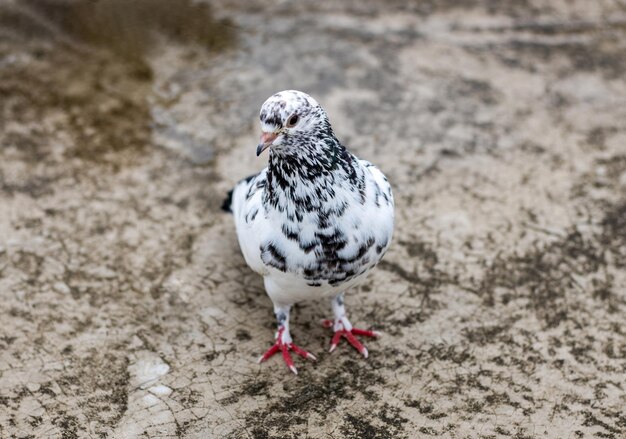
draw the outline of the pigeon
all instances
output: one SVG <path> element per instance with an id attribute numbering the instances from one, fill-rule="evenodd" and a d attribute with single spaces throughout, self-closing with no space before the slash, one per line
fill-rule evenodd
<path id="1" fill-rule="evenodd" d="M 298 374 L 290 352 L 315 361 L 315 356 L 293 343 L 289 325 L 290 310 L 294 304 L 304 301 L 329 298 L 334 319 L 322 321 L 324 326 L 334 330 L 330 345 L 331 353 L 343 337 L 367 359 L 368 351 L 356 336 L 377 337 L 379 332 L 354 328 L 347 317 L 343 292 L 362 282 L 370 270 L 381 260 L 391 243 L 394 221 L 394 202 L 390 185 L 383 173 L 369 162 L 357 158 L 346 149 L 335 136 L 326 112 L 314 98 L 301 91 L 287 90 L 273 95 L 264 102 L 260 110 L 261 138 L 256 150 L 257 156 L 269 148 L 268 166 L 260 172 L 242 180 L 230 191 L 222 208 L 233 213 L 238 241 L 246 263 L 263 278 L 265 290 L 273 303 L 278 326 L 274 344 L 259 358 L 259 364 L 280 352 L 288 368 Z"/>

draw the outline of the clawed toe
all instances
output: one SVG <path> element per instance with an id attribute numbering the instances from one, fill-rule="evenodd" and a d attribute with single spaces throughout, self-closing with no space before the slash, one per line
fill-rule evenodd
<path id="1" fill-rule="evenodd" d="M 290 350 L 306 359 L 314 361 L 317 359 L 314 355 L 301 348 L 293 343 L 286 343 L 282 342 L 282 327 L 278 333 L 276 343 L 272 346 L 258 359 L 258 363 L 262 363 L 280 351 L 284 361 L 287 366 L 296 376 L 298 373 L 292 358 L 289 352 Z"/>
<path id="2" fill-rule="evenodd" d="M 349 343 L 351 345 L 367 359 L 369 354 L 367 348 L 354 336 L 356 335 L 368 337 L 378 337 L 382 334 L 376 331 L 366 330 L 355 328 L 348 330 L 342 327 L 336 330 L 331 340 L 329 352 L 333 352 L 338 345 L 342 337 L 346 339 Z M 334 326 L 334 322 L 330 320 L 323 320 L 322 325 L 327 328 L 330 328 Z"/>

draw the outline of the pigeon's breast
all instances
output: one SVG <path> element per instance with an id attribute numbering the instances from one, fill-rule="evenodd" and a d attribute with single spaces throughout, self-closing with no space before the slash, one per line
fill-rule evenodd
<path id="1" fill-rule="evenodd" d="M 262 242 L 260 248 L 261 260 L 270 270 L 270 275 L 293 283 L 296 279 L 298 284 L 318 289 L 322 292 L 340 290 L 360 279 L 374 266 L 379 262 L 389 245 L 393 229 L 393 203 L 390 190 L 386 189 L 370 178 L 363 191 L 335 188 L 336 196 L 316 209 L 298 211 L 296 215 L 285 215 L 285 211 L 277 211 L 273 216 L 274 232 L 272 236 Z"/>

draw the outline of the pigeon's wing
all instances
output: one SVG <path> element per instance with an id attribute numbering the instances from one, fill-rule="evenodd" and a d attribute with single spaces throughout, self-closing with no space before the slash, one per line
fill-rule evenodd
<path id="1" fill-rule="evenodd" d="M 394 207 L 394 202 L 391 187 L 386 177 L 378 168 L 368 161 L 363 160 L 359 160 L 359 163 L 369 172 L 369 176 L 375 187 L 374 198 L 375 205 L 382 204 L 389 205 L 390 207 Z"/>
<path id="2" fill-rule="evenodd" d="M 248 265 L 259 274 L 265 275 L 269 272 L 261 259 L 260 245 L 272 231 L 265 214 L 262 199 L 263 193 L 266 183 L 267 168 L 257 174 L 249 177 L 239 182 L 233 190 L 231 207 L 234 217 L 237 235 L 243 255 Z"/>
<path id="3" fill-rule="evenodd" d="M 381 250 L 378 254 L 384 254 L 390 244 L 393 232 L 394 222 L 394 203 L 391 186 L 383 173 L 371 163 L 364 160 L 359 160 L 359 163 L 364 167 L 366 178 L 367 198 L 367 220 L 376 232 L 376 244 Z"/>

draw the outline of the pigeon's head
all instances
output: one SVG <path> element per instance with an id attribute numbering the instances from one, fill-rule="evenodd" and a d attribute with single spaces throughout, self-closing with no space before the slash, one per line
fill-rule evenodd
<path id="1" fill-rule="evenodd" d="M 315 99 L 303 92 L 295 90 L 286 90 L 275 94 L 267 99 L 261 107 L 260 118 L 262 134 L 257 149 L 257 156 L 270 147 L 276 150 L 289 148 L 289 145 L 293 145 L 308 137 L 328 133 L 333 135 L 325 112 Z"/>

